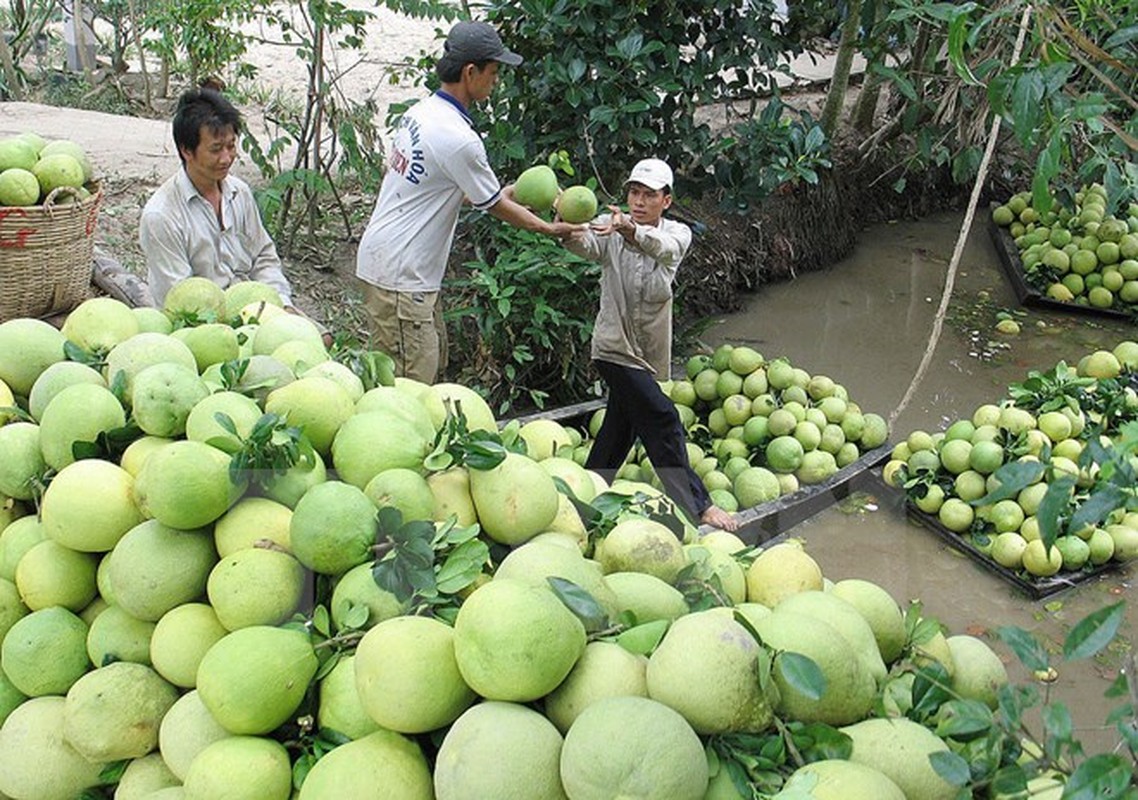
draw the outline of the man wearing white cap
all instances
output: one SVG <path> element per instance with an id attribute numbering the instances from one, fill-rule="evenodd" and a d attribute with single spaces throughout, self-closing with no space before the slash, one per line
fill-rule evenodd
<path id="1" fill-rule="evenodd" d="M 606 475 L 619 469 L 638 437 L 669 496 L 701 522 L 730 531 L 738 529 L 737 519 L 712 504 L 706 488 L 688 463 L 684 430 L 675 406 L 656 383 L 669 377 L 671 370 L 673 283 L 679 265 L 692 241 L 689 226 L 662 216 L 672 202 L 673 171 L 663 160 L 651 158 L 637 162 L 626 182 L 628 213 L 610 205 L 610 214 L 597 218 L 590 230 L 575 234 L 566 242 L 567 249 L 602 265 L 600 309 L 594 325 L 591 356 L 610 393 L 604 419 L 585 465 Z"/>
<path id="2" fill-rule="evenodd" d="M 415 104 L 402 117 L 395 133 L 378 201 L 358 247 L 356 276 L 365 282 L 365 307 L 372 323 L 373 345 L 395 358 L 397 374 L 430 384 L 446 366 L 446 337 L 439 294 L 463 201 L 514 226 L 553 236 L 565 237 L 583 226 L 546 222 L 506 195 L 489 165 L 485 148 L 467 111 L 470 105 L 488 99 L 497 81 L 500 64 L 520 66 L 523 57 L 506 49 L 494 28 L 485 22 L 460 21 L 451 30 L 435 68 L 442 85 L 439 91 Z"/>

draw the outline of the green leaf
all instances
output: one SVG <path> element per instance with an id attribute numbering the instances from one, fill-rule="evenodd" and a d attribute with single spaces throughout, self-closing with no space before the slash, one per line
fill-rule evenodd
<path id="1" fill-rule="evenodd" d="M 1121 756 L 1110 752 L 1090 757 L 1076 768 L 1068 780 L 1062 796 L 1064 800 L 1099 800 L 1103 798 L 1122 797 L 1133 782 L 1133 766 Z"/>
<path id="2" fill-rule="evenodd" d="M 618 634 L 614 642 L 635 655 L 650 655 L 659 644 L 666 633 L 670 624 L 668 620 L 653 620 L 653 621 L 632 627 Z"/>
<path id="3" fill-rule="evenodd" d="M 1055 540 L 1062 532 L 1060 520 L 1069 508 L 1076 481 L 1074 477 L 1064 474 L 1051 481 L 1037 510 L 1037 518 L 1039 523 L 1041 538 L 1049 549 L 1053 544 Z"/>
<path id="4" fill-rule="evenodd" d="M 365 604 L 357 604 L 349 607 L 342 619 L 342 628 L 350 630 L 357 630 L 363 628 L 367 623 L 370 616 L 370 609 Z"/>
<path id="5" fill-rule="evenodd" d="M 601 630 L 607 626 L 608 622 L 607 614 L 593 596 L 577 584 L 559 577 L 551 576 L 546 579 L 554 592 L 566 607 L 580 619 L 588 633 Z"/>
<path id="6" fill-rule="evenodd" d="M 454 594 L 470 585 L 482 572 L 484 567 L 489 561 L 489 549 L 485 542 L 475 539 L 460 544 L 447 556 L 436 577 L 436 583 L 439 593 Z"/>
<path id="7" fill-rule="evenodd" d="M 316 606 L 313 612 L 312 619 L 313 628 L 318 633 L 325 637 L 330 636 L 331 632 L 330 617 L 327 608 L 322 604 Z"/>
<path id="8" fill-rule="evenodd" d="M 1089 497 L 1078 506 L 1068 526 L 1068 531 L 1078 531 L 1088 525 L 1097 526 L 1113 511 L 1124 506 L 1131 493 L 1115 485 L 1100 485 Z"/>
<path id="9" fill-rule="evenodd" d="M 973 700 L 949 700 L 940 709 L 940 718 L 935 731 L 939 737 L 965 737 L 990 730 L 993 724 L 993 717 L 990 709 L 983 703 Z"/>
<path id="10" fill-rule="evenodd" d="M 1033 635 L 1021 628 L 1014 626 L 1002 626 L 996 630 L 1002 641 L 1010 647 L 1027 669 L 1034 671 L 1040 671 L 1048 669 L 1050 665 L 1049 655 L 1043 646 Z"/>
<path id="11" fill-rule="evenodd" d="M 949 783 L 955 786 L 964 786 L 971 780 L 971 773 L 968 763 L 960 756 L 950 751 L 937 751 L 929 754 L 929 762 L 937 774 Z"/>
<path id="12" fill-rule="evenodd" d="M 1035 483 L 1044 474 L 1046 467 L 1043 463 L 1034 461 L 1015 461 L 1002 465 L 994 474 L 998 486 L 982 498 L 972 501 L 972 505 L 977 506 L 989 505 L 1002 500 L 1016 497 L 1024 488 Z"/>
<path id="13" fill-rule="evenodd" d="M 827 686 L 826 677 L 817 664 L 809 657 L 798 653 L 786 651 L 780 651 L 775 658 L 775 668 L 790 687 L 810 700 L 819 700 L 825 693 Z"/>
<path id="14" fill-rule="evenodd" d="M 1101 651 L 1115 638 L 1125 616 L 1125 603 L 1121 601 L 1093 612 L 1078 622 L 1067 635 L 1064 644 L 1064 655 L 1069 661 L 1092 657 Z"/>

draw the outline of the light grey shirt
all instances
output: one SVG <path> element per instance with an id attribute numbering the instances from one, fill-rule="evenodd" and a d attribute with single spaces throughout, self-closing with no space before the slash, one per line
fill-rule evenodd
<path id="1" fill-rule="evenodd" d="M 565 245 L 571 252 L 602 264 L 600 309 L 595 322 L 591 352 L 592 358 L 650 371 L 660 380 L 667 380 L 671 370 L 673 283 L 679 264 L 690 247 L 692 234 L 687 225 L 663 217 L 657 226 L 637 225 L 634 245 L 617 232 L 601 237 L 590 230 L 581 238 L 568 241 Z M 607 224 L 609 216 L 602 216 L 595 223 Z"/>
<path id="2" fill-rule="evenodd" d="M 279 292 L 286 305 L 291 305 L 291 287 L 282 270 L 282 266 L 274 244 L 263 224 L 251 190 L 245 182 L 233 176 L 226 177 L 222 184 L 221 223 L 209 202 L 197 191 L 184 169 L 180 170 L 161 185 L 145 205 L 139 222 L 139 241 L 146 258 L 149 288 L 157 305 L 161 306 L 168 291 L 176 282 L 191 276 L 206 277 L 223 288 L 240 281 L 258 281 L 270 285 Z"/>

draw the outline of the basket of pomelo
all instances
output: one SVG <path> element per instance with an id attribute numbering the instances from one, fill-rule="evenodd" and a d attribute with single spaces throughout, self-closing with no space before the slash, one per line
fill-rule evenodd
<path id="1" fill-rule="evenodd" d="M 91 180 L 91 166 L 81 148 L 66 140 L 47 142 L 33 133 L 0 140 L 0 321 L 20 317 L 39 317 L 73 308 L 87 296 L 90 281 L 95 229 L 101 196 L 98 183 Z"/>

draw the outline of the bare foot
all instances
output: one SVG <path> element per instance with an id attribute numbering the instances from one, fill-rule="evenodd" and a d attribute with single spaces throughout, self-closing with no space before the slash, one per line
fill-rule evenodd
<path id="1" fill-rule="evenodd" d="M 730 532 L 735 532 L 739 527 L 739 523 L 736 517 L 714 505 L 710 505 L 701 515 L 701 523 Z"/>

